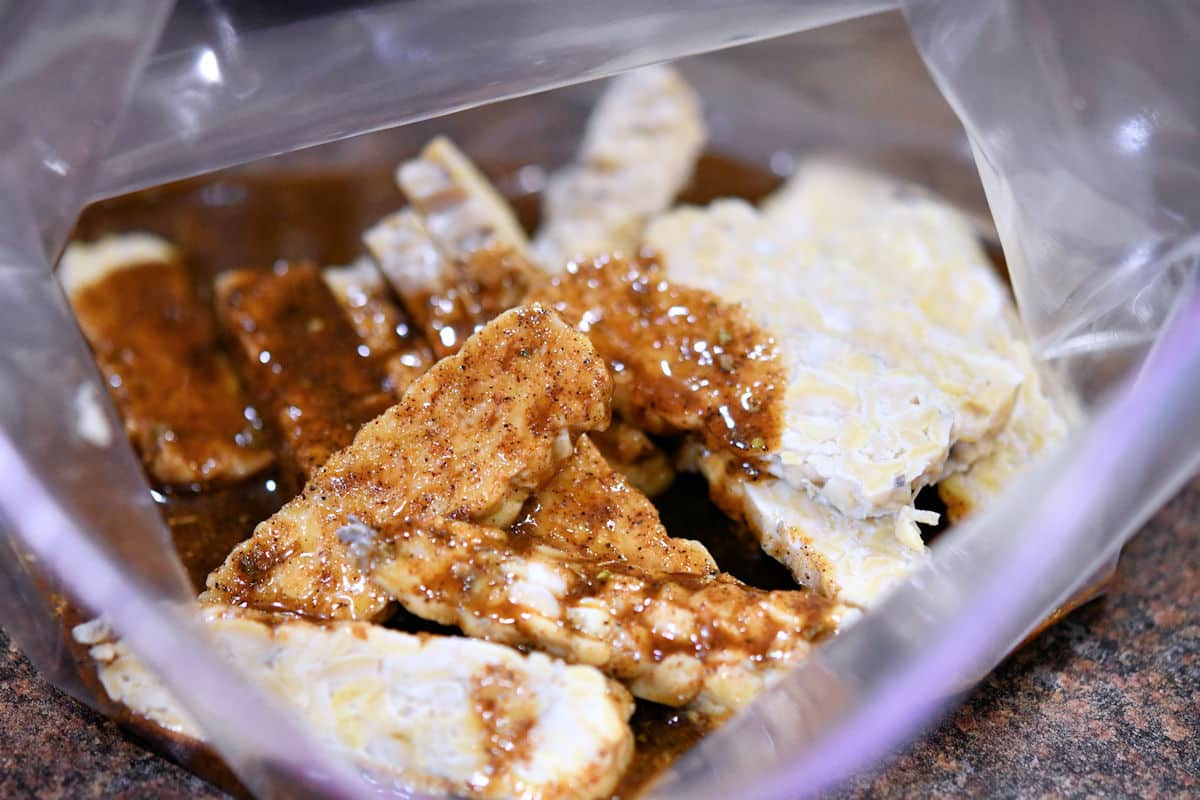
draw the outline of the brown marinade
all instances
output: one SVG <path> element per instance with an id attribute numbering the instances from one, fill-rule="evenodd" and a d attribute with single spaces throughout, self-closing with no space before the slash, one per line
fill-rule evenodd
<path id="1" fill-rule="evenodd" d="M 178 262 L 145 263 L 120 269 L 73 292 L 72 301 L 78 321 L 93 349 L 111 395 L 124 420 L 126 431 L 154 479 L 161 484 L 212 484 L 237 481 L 263 469 L 274 459 L 255 425 L 255 418 L 225 355 L 218 350 L 211 313 L 197 298 L 182 266 Z"/>
<path id="2" fill-rule="evenodd" d="M 707 291 L 670 283 L 652 261 L 633 262 L 607 256 L 571 265 L 547 285 L 536 288 L 529 298 L 551 306 L 590 337 L 614 374 L 614 410 L 653 433 L 670 434 L 698 431 L 713 448 L 730 450 L 751 457 L 777 447 L 782 430 L 784 372 L 775 342 L 739 305 L 729 304 Z"/>
<path id="3" fill-rule="evenodd" d="M 281 437 L 286 464 L 305 479 L 333 453 L 350 443 L 360 426 L 393 404 L 383 364 L 360 339 L 313 264 L 280 265 L 271 270 L 242 270 L 222 274 L 217 283 L 217 310 L 225 332 L 233 344 L 240 369 L 262 410 Z"/>

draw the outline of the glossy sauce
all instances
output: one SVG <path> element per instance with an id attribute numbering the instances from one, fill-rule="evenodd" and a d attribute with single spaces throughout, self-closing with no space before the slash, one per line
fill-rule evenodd
<path id="1" fill-rule="evenodd" d="M 198 297 L 211 301 L 213 277 L 221 271 L 255 265 L 267 268 L 279 259 L 310 260 L 323 264 L 348 264 L 361 252 L 361 232 L 403 203 L 387 169 L 368 172 L 289 175 L 227 173 L 177 183 L 99 203 L 85 210 L 74 237 L 89 240 L 104 234 L 146 229 L 171 239 L 183 254 Z M 158 498 L 179 552 L 198 591 L 206 575 L 225 559 L 232 547 L 299 490 L 290 477 L 271 473 L 224 489 L 193 493 L 160 490 Z M 710 550 L 723 570 L 762 589 L 795 588 L 786 570 L 738 532 L 710 501 L 702 478 L 687 474 L 656 501 L 669 533 L 702 541 Z M 709 719 L 639 700 L 631 722 L 637 741 L 634 759 L 613 796 L 633 797 L 715 725 Z M 779 185 L 776 177 L 715 156 L 705 156 L 683 200 L 696 203 L 727 195 L 758 199 Z M 536 228 L 539 201 L 535 194 L 517 192 L 517 165 L 490 171 L 502 191 L 506 191 L 526 229 Z M 204 754 L 189 751 L 173 741 L 155 741 L 175 760 L 229 787 L 228 774 Z M 454 633 L 453 629 L 428 623 L 400 611 L 388 624 L 404 630 Z"/>
<path id="2" fill-rule="evenodd" d="M 313 263 L 278 264 L 270 270 L 241 270 L 223 274 L 217 284 L 217 311 L 245 382 L 263 414 L 279 435 L 287 465 L 304 480 L 331 455 L 351 442 L 358 429 L 394 403 L 383 362 L 361 341 L 343 310 Z"/>
<path id="3" fill-rule="evenodd" d="M 330 287 L 362 343 L 384 364 L 391 393 L 396 397 L 402 396 L 404 390 L 432 364 L 433 356 L 428 344 L 396 300 L 391 295 L 391 291 L 374 265 L 368 262 L 366 274 L 360 265 L 324 271 L 325 281 Z"/>
<path id="4" fill-rule="evenodd" d="M 260 429 L 225 355 L 218 351 L 211 312 L 197 297 L 178 262 L 140 264 L 123 268 L 72 293 L 72 303 L 81 327 L 92 346 L 110 394 L 121 412 L 126 431 L 150 472 L 162 483 L 178 484 L 235 482 L 266 467 L 274 458 L 262 439 Z"/>
<path id="5" fill-rule="evenodd" d="M 606 256 L 568 265 L 564 272 L 532 292 L 530 299 L 547 303 L 588 336 L 609 365 L 614 377 L 614 408 L 645 429 L 657 434 L 701 433 L 711 447 L 751 457 L 777 448 L 782 430 L 784 374 L 776 343 L 740 306 L 726 303 L 711 292 L 670 283 L 652 261 L 633 262 L 617 257 Z"/>

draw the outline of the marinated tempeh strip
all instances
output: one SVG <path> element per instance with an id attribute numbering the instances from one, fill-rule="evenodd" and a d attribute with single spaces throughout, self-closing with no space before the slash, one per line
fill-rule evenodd
<path id="1" fill-rule="evenodd" d="M 530 297 L 553 307 L 588 336 L 614 372 L 614 406 L 626 419 L 656 433 L 699 432 L 715 446 L 755 457 L 779 446 L 785 378 L 774 340 L 738 306 L 727 304 L 709 292 L 665 281 L 657 267 L 613 256 L 574 263 L 533 292 Z"/>
<path id="2" fill-rule="evenodd" d="M 401 308 L 394 301 L 383 275 L 372 260 L 364 256 L 349 266 L 325 268 L 322 273 L 325 281 L 343 308 L 356 332 L 377 358 L 383 361 L 390 383 L 390 389 L 396 397 L 402 396 L 408 385 L 433 363 L 432 351 Z"/>
<path id="3" fill-rule="evenodd" d="M 704 713 L 723 714 L 736 710 L 807 655 L 814 643 L 835 629 L 843 607 L 805 591 L 765 591 L 746 586 L 730 576 L 664 572 L 640 568 L 625 560 L 600 560 L 531 536 L 454 520 L 405 522 L 393 518 L 377 528 L 347 527 L 341 532 L 358 562 L 376 584 L 417 616 L 462 628 L 468 635 L 517 646 L 533 647 L 576 663 L 591 665 L 625 682 L 636 696 L 674 706 L 688 705 Z"/>
<path id="4" fill-rule="evenodd" d="M 512 523 L 529 493 L 550 478 L 556 466 L 571 455 L 573 440 L 579 433 L 608 425 L 611 382 L 604 365 L 587 339 L 569 328 L 554 313 L 534 305 L 506 312 L 468 340 L 457 355 L 441 360 L 413 384 L 399 403 L 362 428 L 349 447 L 333 455 L 299 495 L 257 528 L 208 579 L 204 600 L 335 619 L 373 619 L 389 602 L 348 559 L 336 531 L 347 525 L 374 526 L 409 516 L 486 520 L 501 525 Z"/>
<path id="5" fill-rule="evenodd" d="M 467 798 L 607 798 L 633 753 L 633 738 L 627 722 L 633 706 L 626 690 L 590 667 L 569 666 L 539 653 L 525 655 L 499 645 L 457 637 L 411 635 L 360 622 L 325 624 L 291 621 L 272 626 L 256 620 L 255 615 L 229 607 L 209 606 L 202 613 L 202 622 L 222 658 L 256 679 L 265 690 L 299 714 L 317 740 L 353 761 L 375 779 L 428 793 Z M 204 742 L 204 734 L 158 680 L 119 642 L 112 641 L 101 623 L 75 627 L 75 638 L 91 646 L 100 679 L 110 698 L 173 733 Z"/>
<path id="6" fill-rule="evenodd" d="M 543 223 L 533 245 L 540 263 L 552 273 L 561 270 L 569 259 L 619 252 L 634 255 L 645 224 L 651 217 L 666 210 L 690 178 L 705 138 L 701 104 L 694 91 L 672 67 L 654 66 L 619 76 L 612 81 L 589 118 L 586 135 L 575 162 L 552 175 L 543 197 Z"/>
<path id="7" fill-rule="evenodd" d="M 428 144 L 417 158 L 401 164 L 396 173 L 397 182 L 423 220 L 424 226 L 445 257 L 458 267 L 461 278 L 461 293 L 467 308 L 478 324 L 482 324 L 522 301 L 537 270 L 530 261 L 527 240 L 510 206 L 472 162 L 445 137 L 437 137 Z"/>
<path id="8" fill-rule="evenodd" d="M 401 164 L 396 173 L 396 180 L 414 208 L 421 214 L 431 237 L 449 258 L 462 261 L 477 251 L 494 248 L 506 249 L 525 257 L 529 244 L 512 209 L 474 164 L 447 138 L 439 136 L 429 142 L 417 158 Z"/>
<path id="9" fill-rule="evenodd" d="M 242 371 L 261 408 L 281 434 L 285 459 L 301 480 L 307 479 L 331 454 L 350 443 L 358 429 L 393 403 L 382 363 L 364 346 L 315 266 L 300 264 L 277 267 L 271 270 L 242 270 L 223 273 L 217 280 L 217 310 L 227 335 L 235 345 Z"/>
<path id="10" fill-rule="evenodd" d="M 707 549 L 698 542 L 668 536 L 652 503 L 607 462 L 588 435 L 579 438 L 573 455 L 546 485 L 540 488 L 530 499 L 514 531 L 523 535 L 534 536 L 555 547 L 600 561 L 623 560 L 640 569 L 699 575 L 716 575 L 718 569 Z"/>
<path id="11" fill-rule="evenodd" d="M 126 234 L 102 239 L 91 244 L 71 243 L 63 255 L 59 275 L 125 425 L 126 431 L 154 480 L 167 484 L 212 484 L 240 480 L 268 466 L 274 458 L 254 424 L 258 418 L 248 411 L 248 402 L 226 357 L 218 349 L 211 312 L 198 300 L 174 246 L 149 234 Z"/>
<path id="12" fill-rule="evenodd" d="M 421 329 L 438 358 L 453 354 L 472 333 L 478 321 L 465 297 L 460 270 L 436 245 L 418 214 L 408 209 L 388 215 L 364 234 L 364 242 L 390 284 L 415 322 Z"/>

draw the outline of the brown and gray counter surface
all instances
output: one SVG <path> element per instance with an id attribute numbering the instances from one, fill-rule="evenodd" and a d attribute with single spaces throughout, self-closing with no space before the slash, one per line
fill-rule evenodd
<path id="1" fill-rule="evenodd" d="M 1195 481 L 1161 511 L 1127 547 L 1115 582 L 1105 598 L 1087 605 L 1011 657 L 970 695 L 961 709 L 870 772 L 857 776 L 836 794 L 840 797 L 1004 796 L 1009 797 L 1200 797 L 1200 481 Z M 0 631 L 0 798 L 225 798 L 225 794 L 124 737 L 117 726 L 46 684 Z"/>

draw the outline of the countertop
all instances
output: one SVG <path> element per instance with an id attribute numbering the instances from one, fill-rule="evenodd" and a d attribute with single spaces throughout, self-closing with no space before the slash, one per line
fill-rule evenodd
<path id="1" fill-rule="evenodd" d="M 837 795 L 845 798 L 965 796 L 1142 798 L 1200 796 L 1200 481 L 1196 481 L 1166 506 L 1126 548 L 1117 579 L 1107 596 L 1082 608 L 1010 658 L 974 692 L 957 712 L 873 770 L 851 780 Z M 115 725 L 44 683 L 0 631 L 0 798 L 224 798 L 222 792 L 125 738 Z"/>

